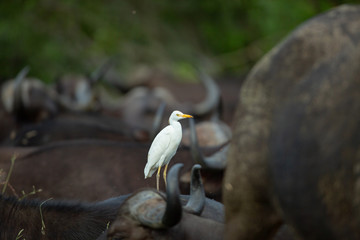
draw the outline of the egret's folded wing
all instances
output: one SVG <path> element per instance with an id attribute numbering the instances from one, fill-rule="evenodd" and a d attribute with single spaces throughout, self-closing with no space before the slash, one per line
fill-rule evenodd
<path id="1" fill-rule="evenodd" d="M 171 140 L 171 135 L 173 131 L 172 127 L 171 126 L 167 126 L 161 131 L 160 131 L 153 141 L 149 151 L 148 153 L 148 157 L 146 167 L 145 165 L 144 172 L 145 178 L 150 177 L 152 176 L 155 171 L 156 171 L 160 164 L 160 161 L 164 161 L 165 159 L 165 155 L 163 154 L 167 151 L 166 150 L 170 144 Z"/>
<path id="2" fill-rule="evenodd" d="M 158 133 L 153 142 L 148 153 L 148 162 L 151 166 L 155 166 L 158 161 L 159 161 L 161 157 L 165 152 L 169 145 L 171 140 L 171 134 L 173 130 L 171 126 L 168 126 Z"/>

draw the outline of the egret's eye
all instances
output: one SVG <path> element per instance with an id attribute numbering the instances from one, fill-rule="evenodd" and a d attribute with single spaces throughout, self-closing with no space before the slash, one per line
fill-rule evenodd
<path id="1" fill-rule="evenodd" d="M 180 114 L 175 114 L 179 117 L 180 117 Z"/>

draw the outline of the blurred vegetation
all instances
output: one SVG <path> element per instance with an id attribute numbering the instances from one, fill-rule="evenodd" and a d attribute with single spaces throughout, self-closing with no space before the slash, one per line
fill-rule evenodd
<path id="1" fill-rule="evenodd" d="M 187 75 L 191 65 L 204 65 L 218 74 L 240 74 L 245 72 L 265 53 L 300 23 L 321 12 L 343 3 L 353 3 L 357 1 L 323 0 L 307 0 L 299 1 L 277 0 L 247 0 L 172 1 L 158 0 L 154 1 L 124 0 L 85 0 L 81 1 L 67 0 L 62 1 L 48 0 L 0 1 L 0 80 L 12 77 L 25 65 L 31 66 L 31 75 L 49 82 L 53 80 L 57 75 L 70 72 L 89 73 L 108 58 L 113 56 L 118 62 L 119 71 L 128 72 L 134 71 L 137 66 L 145 64 L 154 67 L 169 69 L 180 75 Z"/>

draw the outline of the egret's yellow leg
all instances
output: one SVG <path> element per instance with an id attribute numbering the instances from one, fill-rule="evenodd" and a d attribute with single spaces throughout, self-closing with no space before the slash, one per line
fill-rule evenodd
<path id="1" fill-rule="evenodd" d="M 166 179 L 167 173 L 168 164 L 166 164 L 163 174 L 164 182 L 165 182 L 165 186 L 167 187 L 167 183 Z"/>
<path id="2" fill-rule="evenodd" d="M 156 177 L 157 181 L 157 189 L 159 192 L 159 181 L 160 175 L 161 165 L 159 165 Z"/>

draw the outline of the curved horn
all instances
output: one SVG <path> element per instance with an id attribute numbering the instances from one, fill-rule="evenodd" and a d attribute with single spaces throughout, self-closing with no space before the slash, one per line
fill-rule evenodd
<path id="1" fill-rule="evenodd" d="M 190 146 L 191 154 L 195 162 L 201 165 L 202 167 L 210 169 L 219 170 L 224 170 L 226 166 L 226 162 L 227 154 L 229 148 L 229 144 L 228 144 L 224 147 L 214 154 L 208 157 L 205 157 L 201 152 L 199 148 L 197 136 L 195 127 L 195 123 L 194 119 L 189 119 L 190 121 Z"/>
<path id="2" fill-rule="evenodd" d="M 179 172 L 183 166 L 183 164 L 182 163 L 178 163 L 173 166 L 170 170 L 167 177 L 167 189 L 166 194 L 167 200 L 166 209 L 164 215 L 162 219 L 162 224 L 166 227 L 171 227 L 175 225 L 181 220 L 182 212 L 182 207 L 179 196 L 180 195 L 179 186 Z"/>
<path id="3" fill-rule="evenodd" d="M 111 59 L 106 60 L 101 66 L 96 69 L 90 74 L 89 79 L 90 85 L 91 85 L 99 81 L 100 79 L 104 77 L 108 70 L 112 67 L 113 63 L 113 59 L 109 58 Z"/>
<path id="4" fill-rule="evenodd" d="M 167 177 L 167 187 L 166 198 L 159 192 L 152 189 L 144 190 L 138 192 L 129 197 L 124 203 L 120 210 L 120 212 L 129 214 L 143 225 L 155 229 L 160 229 L 169 228 L 177 224 L 181 220 L 182 214 L 182 207 L 179 196 L 178 178 L 179 172 L 183 165 L 179 163 L 174 165 L 170 170 Z"/>
<path id="5" fill-rule="evenodd" d="M 223 101 L 222 97 L 220 97 L 218 107 L 217 105 L 217 110 L 212 112 L 212 114 L 210 118 L 213 121 L 221 121 L 219 120 L 223 119 L 224 108 L 223 105 Z"/>
<path id="6" fill-rule="evenodd" d="M 30 67 L 29 66 L 25 66 L 17 75 L 15 79 L 15 87 L 17 87 L 27 75 L 30 69 Z"/>
<path id="7" fill-rule="evenodd" d="M 201 177 L 200 171 L 201 167 L 198 163 L 192 167 L 191 177 L 190 194 L 190 198 L 188 202 L 184 208 L 186 211 L 196 215 L 200 215 L 205 205 L 205 193 L 202 182 Z"/>
<path id="8" fill-rule="evenodd" d="M 22 110 L 23 103 L 22 100 L 22 91 L 21 84 L 25 78 L 28 73 L 30 69 L 30 67 L 29 66 L 25 66 L 17 75 L 14 81 L 14 93 L 13 111 L 15 114 L 15 115 L 21 112 Z"/>
<path id="9" fill-rule="evenodd" d="M 199 77 L 201 81 L 204 85 L 207 93 L 204 101 L 195 105 L 193 109 L 194 115 L 198 116 L 202 116 L 207 114 L 209 113 L 218 107 L 220 103 L 220 91 L 218 87 L 213 78 L 212 78 L 202 70 L 198 70 L 199 72 Z"/>
<path id="10" fill-rule="evenodd" d="M 156 112 L 150 136 L 152 141 L 154 139 L 156 135 L 160 130 L 162 119 L 163 118 L 166 105 L 165 101 L 164 103 L 163 101 L 158 108 Z"/>

